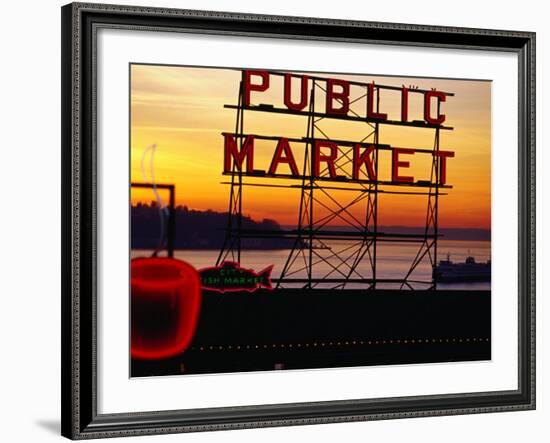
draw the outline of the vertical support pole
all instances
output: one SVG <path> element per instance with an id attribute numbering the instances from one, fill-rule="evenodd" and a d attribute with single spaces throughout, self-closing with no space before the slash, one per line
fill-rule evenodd
<path id="1" fill-rule="evenodd" d="M 176 222 L 175 199 L 175 186 L 170 184 L 169 191 L 169 207 L 168 226 L 168 230 L 167 249 L 168 257 L 172 258 L 174 257 L 175 239 Z"/>
<path id="2" fill-rule="evenodd" d="M 313 259 L 313 237 L 314 221 L 313 223 L 314 210 L 313 206 L 314 202 L 313 198 L 314 178 L 313 174 L 314 166 L 314 154 L 315 150 L 314 147 L 315 133 L 314 135 L 315 125 L 314 117 L 315 109 L 315 96 L 316 80 L 313 80 L 311 93 L 309 123 L 309 136 L 311 139 L 310 167 L 309 173 L 310 177 L 309 190 L 309 236 L 308 246 L 309 250 L 308 259 L 308 289 L 312 289 Z"/>
<path id="3" fill-rule="evenodd" d="M 379 123 L 376 121 L 375 126 L 374 138 L 375 148 L 374 152 L 375 158 L 374 157 L 375 165 L 375 172 L 376 178 L 374 188 L 373 217 L 373 242 L 372 247 L 373 263 L 372 267 L 373 277 L 372 289 L 376 289 L 377 281 L 377 261 L 378 219 L 377 215 L 378 211 L 378 187 L 379 161 L 378 163 L 379 155 L 379 151 L 378 147 L 379 141 Z M 380 90 L 377 86 L 377 93 L 376 112 L 379 113 L 380 99 Z"/>
<path id="4" fill-rule="evenodd" d="M 235 240 L 237 240 L 237 261 L 240 262 L 240 256 L 241 246 L 240 242 L 241 234 L 241 217 L 242 205 L 241 201 L 242 181 L 242 173 L 235 174 L 236 170 L 235 164 L 233 164 L 232 169 L 230 191 L 226 230 L 224 241 L 217 258 L 216 266 L 223 262 L 230 254 L 232 262 L 236 260 L 235 255 Z M 242 77 L 239 87 L 237 114 L 235 125 L 235 136 L 240 136 L 240 147 L 242 150 L 243 124 L 242 122 L 244 114 L 244 81 Z M 237 233 L 234 232 L 235 219 L 236 217 Z M 244 72 L 241 76 L 244 77 Z"/>
<path id="5" fill-rule="evenodd" d="M 437 288 L 437 283 L 435 279 L 435 271 L 438 261 L 437 262 L 438 244 L 438 213 L 440 176 L 441 176 L 439 156 L 434 154 L 435 168 L 435 191 L 434 214 L 434 251 L 432 269 L 432 286 L 435 291 Z M 438 125 L 435 131 L 435 136 L 434 153 L 439 154 L 440 136 L 440 129 Z M 440 115 L 440 109 L 441 103 L 439 99 L 437 102 L 437 115 Z"/>
<path id="6" fill-rule="evenodd" d="M 238 190 L 237 229 L 237 263 L 241 264 L 241 257 L 242 213 L 242 192 L 243 188 L 242 183 L 242 167 L 238 173 Z M 244 98 L 244 71 L 242 72 L 243 78 L 241 81 L 240 93 L 241 97 L 240 102 L 241 102 L 240 113 L 240 122 L 238 130 L 239 132 L 240 148 L 241 152 L 243 147 L 244 141 L 244 108 L 245 106 L 243 96 Z"/>

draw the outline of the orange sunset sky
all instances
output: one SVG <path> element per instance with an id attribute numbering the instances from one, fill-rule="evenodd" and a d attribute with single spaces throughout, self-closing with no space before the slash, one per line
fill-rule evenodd
<path id="1" fill-rule="evenodd" d="M 194 209 L 227 212 L 229 187 L 225 184 L 230 178 L 222 175 L 224 147 L 222 132 L 235 132 L 236 109 L 224 109 L 224 104 L 237 104 L 239 82 L 242 74 L 237 70 L 206 68 L 137 65 L 131 67 L 131 181 L 145 182 L 141 168 L 142 153 L 150 144 L 157 144 L 154 167 L 156 182 L 176 184 L 176 203 Z M 439 223 L 440 227 L 491 228 L 491 83 L 487 81 L 471 81 L 320 73 L 319 76 L 396 86 L 413 85 L 421 89 L 435 89 L 455 93 L 441 104 L 441 111 L 448 117 L 443 125 L 455 127 L 453 131 L 441 131 L 440 149 L 455 151 L 455 157 L 447 160 L 447 182 L 454 188 L 442 191 L 448 194 L 440 198 Z M 256 220 L 273 219 L 283 225 L 296 225 L 300 193 L 299 189 L 244 187 L 243 212 Z M 425 222 L 427 196 L 381 195 L 379 199 L 379 226 L 423 226 Z M 307 117 L 246 111 L 244 133 L 303 138 L 306 134 Z M 432 149 L 434 141 L 434 129 L 380 125 L 380 143 L 401 147 Z M 369 133 L 366 123 L 326 119 L 318 125 L 332 139 L 360 141 Z M 272 76 L 269 91 L 252 93 L 251 101 L 254 105 L 262 103 L 283 107 L 283 80 Z M 430 180 L 431 155 L 418 153 L 402 159 L 410 161 L 411 167 L 400 171 L 404 175 L 414 175 L 416 180 Z M 380 108 L 392 120 L 400 120 L 400 91 L 381 91 Z M 276 141 L 256 141 L 254 162 L 257 169 L 268 169 L 276 145 Z M 409 120 L 423 120 L 423 105 L 421 94 L 411 94 L 409 100 Z M 379 178 L 387 181 L 391 175 L 391 155 L 383 151 L 380 155 Z M 133 189 L 132 204 L 154 200 L 153 191 Z M 304 145 L 291 143 L 296 160 L 300 166 Z M 316 98 L 317 112 L 324 112 L 324 97 L 321 90 Z M 335 191 L 334 196 L 344 203 L 352 197 L 345 191 Z M 298 181 L 270 179 L 269 183 L 297 185 Z M 351 107 L 364 116 L 365 103 L 360 101 Z M 293 98 L 298 99 L 299 83 L 295 81 Z M 245 178 L 248 182 L 263 183 L 261 178 Z M 289 173 L 287 165 L 281 164 L 279 173 Z M 353 210 L 360 219 L 364 205 Z M 360 94 L 352 88 L 351 99 Z M 343 224 L 336 219 L 332 225 Z"/>

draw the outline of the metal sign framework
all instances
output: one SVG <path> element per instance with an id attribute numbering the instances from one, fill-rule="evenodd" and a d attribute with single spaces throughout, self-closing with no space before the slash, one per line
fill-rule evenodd
<path id="1" fill-rule="evenodd" d="M 285 114 L 308 119 L 305 137 L 287 140 L 305 145 L 299 185 L 283 185 L 275 183 L 244 181 L 253 174 L 241 171 L 234 164 L 229 174 L 229 204 L 225 239 L 217 260 L 217 265 L 226 260 L 241 262 L 243 238 L 276 238 L 293 239 L 292 246 L 279 277 L 273 279 L 276 288 L 297 287 L 309 289 L 318 288 L 352 288 L 375 289 L 385 284 L 410 289 L 436 289 L 433 271 L 429 279 L 415 277 L 415 271 L 420 264 L 427 261 L 433 270 L 437 264 L 439 231 L 438 222 L 439 197 L 445 194 L 440 190 L 452 186 L 439 184 L 441 160 L 437 154 L 440 149 L 440 131 L 454 128 L 420 121 L 407 121 L 385 120 L 361 116 L 350 107 L 347 115 L 335 115 L 315 112 L 315 92 L 326 91 L 327 78 L 308 76 L 311 81 L 308 110 L 299 111 L 267 105 L 245 105 L 244 100 L 244 72 L 240 84 L 237 105 L 224 105 L 225 109 L 236 109 L 235 138 L 242 150 L 245 137 L 244 122 L 245 111 Z M 378 179 L 379 159 L 380 151 L 392 149 L 387 145 L 380 144 L 380 126 L 385 124 L 429 129 L 434 131 L 434 140 L 432 149 L 415 149 L 432 155 L 430 180 L 407 183 L 384 182 Z M 313 174 L 313 142 L 320 139 L 332 140 L 338 144 L 338 157 L 334 166 L 342 171 L 352 165 L 352 150 L 357 141 L 330 139 L 320 123 L 329 119 L 365 123 L 365 135 L 359 143 L 364 146 L 374 146 L 371 155 L 377 180 L 342 180 L 340 184 L 326 177 L 328 165 L 318 174 Z M 242 228 L 243 188 L 250 186 L 281 188 L 298 187 L 301 191 L 296 229 L 285 229 L 274 231 Z M 380 231 L 378 223 L 379 194 L 388 195 L 423 195 L 428 198 L 424 230 L 422 234 L 387 232 Z M 377 272 L 378 246 L 380 242 L 413 243 L 419 246 L 403 278 L 380 278 Z M 377 114 L 380 109 L 380 90 L 402 90 L 398 87 L 375 84 L 373 91 Z M 367 98 L 367 83 L 349 82 L 355 86 L 363 87 L 364 92 L 354 98 L 350 97 L 350 105 Z M 350 197 L 345 203 L 334 197 L 334 193 L 345 191 Z M 275 140 L 280 137 L 253 134 L 256 140 Z M 351 210 L 360 206 L 363 217 L 359 219 Z M 334 229 L 328 225 L 335 220 L 342 228 Z M 429 91 L 416 88 L 409 92 L 423 94 Z M 339 242 L 344 245 L 340 250 L 329 245 Z M 281 72 L 270 71 L 270 75 L 285 75 Z M 439 115 L 440 106 L 439 101 L 437 109 Z"/>

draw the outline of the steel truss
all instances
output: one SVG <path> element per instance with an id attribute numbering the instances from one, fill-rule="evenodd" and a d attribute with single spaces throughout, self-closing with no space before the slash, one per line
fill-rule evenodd
<path id="1" fill-rule="evenodd" d="M 240 263 L 242 253 L 241 242 L 242 238 L 283 238 L 292 240 L 292 246 L 278 278 L 274 279 L 277 287 L 328 288 L 357 288 L 372 289 L 389 284 L 404 289 L 436 289 L 436 284 L 432 273 L 429 279 L 414 278 L 419 264 L 428 262 L 433 271 L 437 263 L 438 221 L 438 208 L 441 189 L 451 187 L 439 184 L 440 160 L 437 154 L 440 148 L 440 131 L 452 129 L 444 126 L 430 125 L 423 122 L 403 122 L 403 126 L 413 126 L 435 130 L 433 149 L 417 151 L 432 152 L 431 181 L 399 184 L 369 179 L 365 171 L 360 171 L 364 180 L 354 181 L 344 180 L 336 184 L 329 176 L 328 164 L 317 177 L 313 172 L 313 148 L 315 140 L 326 139 L 338 144 L 338 157 L 333 166 L 339 171 L 348 172 L 353 163 L 353 147 L 358 141 L 330 139 L 322 125 L 324 121 L 334 118 L 365 123 L 364 137 L 358 142 L 363 146 L 375 146 L 370 155 L 377 179 L 380 151 L 391 148 L 380 143 L 380 126 L 384 124 L 396 125 L 400 122 L 364 118 L 351 108 L 353 104 L 367 98 L 367 84 L 352 83 L 364 86 L 364 92 L 354 98 L 350 97 L 349 115 L 337 116 L 315 112 L 316 92 L 325 91 L 326 78 L 310 77 L 309 104 L 307 111 L 295 111 L 263 105 L 244 105 L 244 74 L 239 86 L 238 105 L 225 105 L 226 109 L 236 109 L 235 137 L 241 150 L 246 136 L 244 129 L 244 111 L 256 111 L 295 115 L 307 118 L 306 135 L 300 139 L 288 139 L 304 145 L 299 185 L 289 185 L 301 189 L 296 229 L 287 229 L 272 231 L 242 228 L 243 187 L 248 186 L 264 186 L 273 188 L 290 187 L 282 184 L 245 182 L 244 178 L 253 174 L 244 173 L 233 164 L 227 184 L 230 188 L 225 240 L 218 256 L 217 263 L 229 260 Z M 424 234 L 380 232 L 378 224 L 379 196 L 398 194 L 427 196 L 427 207 Z M 380 278 L 377 272 L 378 246 L 380 242 L 409 243 L 419 244 L 418 250 L 402 279 Z M 374 85 L 376 113 L 380 111 L 380 91 L 384 89 L 401 89 L 392 86 Z M 254 135 L 256 139 L 277 140 L 276 136 Z M 335 198 L 334 193 L 346 191 L 347 199 Z M 402 190 L 405 188 L 421 188 L 417 191 Z M 273 75 L 285 75 L 279 72 L 269 72 Z M 411 92 L 427 92 L 411 88 Z M 330 227 L 334 221 L 339 229 Z M 290 178 L 281 174 L 281 178 Z"/>

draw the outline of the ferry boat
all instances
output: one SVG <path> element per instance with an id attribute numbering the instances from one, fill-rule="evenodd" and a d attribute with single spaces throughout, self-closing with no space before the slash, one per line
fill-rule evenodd
<path id="1" fill-rule="evenodd" d="M 440 261 L 433 271 L 433 277 L 436 282 L 445 283 L 478 282 L 491 282 L 491 261 L 483 262 L 476 262 L 474 257 L 469 255 L 463 263 L 455 263 L 450 260 L 450 255 L 447 253 L 447 259 Z"/>
<path id="2" fill-rule="evenodd" d="M 332 250 L 332 247 L 323 243 L 318 242 L 320 243 L 313 242 L 311 248 L 311 249 L 326 250 Z M 309 242 L 307 241 L 305 241 L 305 247 L 309 247 Z"/>

